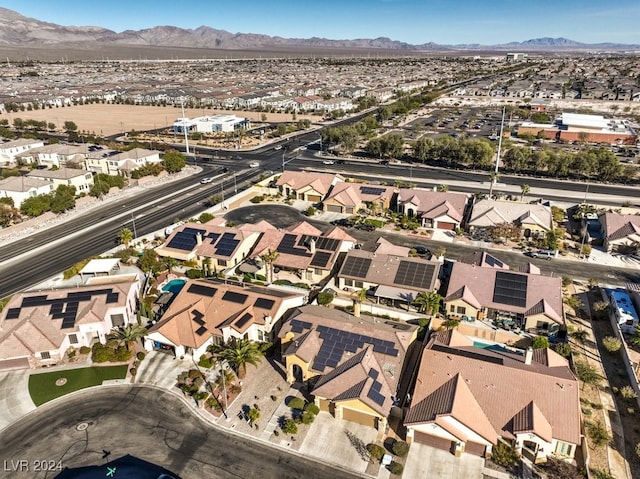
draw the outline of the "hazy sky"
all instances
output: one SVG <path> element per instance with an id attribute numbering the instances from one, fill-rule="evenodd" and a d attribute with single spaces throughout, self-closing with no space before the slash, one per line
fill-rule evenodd
<path id="1" fill-rule="evenodd" d="M 534 0 L 259 0 L 190 0 L 178 1 L 156 0 L 0 0 L 0 6 L 14 10 L 26 16 L 63 25 L 100 26 L 120 32 L 129 29 L 135 30 L 161 25 L 172 25 L 184 28 L 196 28 L 203 25 L 232 32 L 257 33 L 287 37 L 307 38 L 315 36 L 336 39 L 345 39 L 385 37 L 414 44 L 433 42 L 444 44 L 467 43 L 496 44 L 542 37 L 563 37 L 587 43 L 608 42 L 640 44 L 640 0 Z"/>

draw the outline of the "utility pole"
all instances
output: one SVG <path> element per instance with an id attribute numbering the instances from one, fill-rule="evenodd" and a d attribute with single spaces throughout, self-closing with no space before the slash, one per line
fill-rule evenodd
<path id="1" fill-rule="evenodd" d="M 188 155 L 190 154 L 189 147 L 187 130 L 185 113 L 184 108 L 184 102 L 182 99 L 181 103 L 182 109 L 182 122 L 186 148 L 186 154 Z"/>
<path id="2" fill-rule="evenodd" d="M 499 164 L 501 153 L 501 149 L 503 134 L 504 123 L 506 108 L 507 107 L 503 106 L 501 125 L 498 142 L 498 147 L 495 165 L 495 169 L 493 173 L 493 178 L 492 176 L 491 181 L 489 195 L 489 199 L 491 199 L 493 193 L 493 189 L 495 184 L 498 180 L 498 176 Z"/>

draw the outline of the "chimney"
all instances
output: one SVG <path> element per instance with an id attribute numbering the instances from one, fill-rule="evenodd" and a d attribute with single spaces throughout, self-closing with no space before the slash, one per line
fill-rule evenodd
<path id="1" fill-rule="evenodd" d="M 524 360 L 525 365 L 531 365 L 532 361 L 533 353 L 533 349 L 530 347 L 528 347 L 525 353 L 525 362 Z"/>
<path id="2" fill-rule="evenodd" d="M 311 254 L 315 254 L 316 250 L 316 240 L 312 238 L 309 242 L 309 246 L 310 252 Z"/>
<path id="3" fill-rule="evenodd" d="M 196 233 L 196 238 L 197 244 L 198 246 L 202 245 L 202 240 L 203 242 L 202 235 L 203 234 L 199 233 L 200 232 Z"/>

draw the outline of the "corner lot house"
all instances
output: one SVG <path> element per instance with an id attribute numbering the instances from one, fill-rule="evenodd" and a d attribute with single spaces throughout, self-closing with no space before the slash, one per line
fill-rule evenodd
<path id="1" fill-rule="evenodd" d="M 482 199 L 475 204 L 468 225 L 471 232 L 502 224 L 509 224 L 513 223 L 521 228 L 523 237 L 542 238 L 553 228 L 553 221 L 550 207 L 538 204 L 532 204 L 513 201 L 507 201 L 488 199 Z"/>
<path id="2" fill-rule="evenodd" d="M 137 148 L 131 150 L 122 152 L 109 151 L 99 155 L 100 150 L 89 156 L 85 161 L 86 169 L 92 172 L 113 175 L 128 175 L 134 170 L 143 166 L 161 162 L 159 151 Z"/>
<path id="3" fill-rule="evenodd" d="M 33 148 L 43 147 L 45 143 L 41 140 L 23 138 L 2 143 L 0 143 L 0 164 L 5 164 L 9 165 L 14 164 L 16 155 L 23 153 Z"/>
<path id="4" fill-rule="evenodd" d="M 61 185 L 72 186 L 76 188 L 76 195 L 84 194 L 88 193 L 91 187 L 94 183 L 93 175 L 88 171 L 70 168 L 61 168 L 56 170 L 34 170 L 29 172 L 27 176 L 33 178 L 49 182 L 53 184 L 54 189 Z"/>
<path id="5" fill-rule="evenodd" d="M 324 211 L 349 214 L 355 214 L 361 209 L 369 209 L 373 213 L 381 213 L 386 209 L 390 208 L 395 194 L 395 188 L 386 186 L 362 184 L 347 182 L 339 182 L 334 186 L 323 201 Z"/>
<path id="6" fill-rule="evenodd" d="M 564 323 L 562 295 L 562 278 L 540 275 L 538 268 L 532 268 L 529 273 L 507 270 L 502 267 L 486 267 L 458 262 L 453 264 L 444 302 L 447 316 L 451 318 L 464 319 L 468 317 L 481 320 L 487 318 L 513 329 L 519 329 L 542 334 L 549 334 L 559 329 Z"/>
<path id="7" fill-rule="evenodd" d="M 446 192 L 442 192 L 414 189 L 401 189 L 398 194 L 397 201 L 397 211 L 409 217 L 415 217 L 419 219 L 422 226 L 430 228 L 446 230 L 454 230 L 461 227 L 468 199 L 468 195 L 462 193 Z"/>
<path id="8" fill-rule="evenodd" d="M 498 441 L 505 441 L 532 462 L 544 462 L 550 456 L 571 461 L 581 440 L 579 386 L 565 359 L 550 349 L 527 350 L 523 355 L 508 350 L 486 349 L 474 346 L 473 341 L 454 330 L 433 334 L 423 353 L 410 408 L 404 420 L 407 431 L 407 439 L 451 452 L 457 456 L 466 453 L 487 457 Z"/>
<path id="9" fill-rule="evenodd" d="M 296 199 L 317 203 L 322 201 L 334 185 L 344 180 L 340 175 L 321 173 L 314 173 L 291 171 L 285 171 L 277 180 L 276 184 L 285 197 L 293 197 Z"/>
<path id="10" fill-rule="evenodd" d="M 599 216 L 599 220 L 601 225 L 601 231 L 604 241 L 603 245 L 609 252 L 614 251 L 622 253 L 636 253 L 640 244 L 640 216 L 636 215 L 625 215 L 613 212 L 607 212 Z"/>
<path id="11" fill-rule="evenodd" d="M 299 306 L 306 301 L 306 294 L 297 293 L 270 288 L 232 284 L 211 280 L 194 280 L 185 284 L 160 320 L 148 330 L 148 334 L 145 338 L 145 346 L 147 350 L 158 349 L 171 351 L 178 357 L 190 355 L 197 360 L 206 350 L 209 345 L 225 342 L 232 338 L 245 338 L 262 342 L 272 340 L 274 326 L 288 309 Z"/>
<path id="12" fill-rule="evenodd" d="M 12 198 L 16 208 L 20 208 L 20 206 L 25 199 L 40 195 L 52 193 L 54 190 L 54 186 L 51 182 L 23 176 L 17 177 L 10 177 L 0 180 L 0 197 Z"/>
<path id="13" fill-rule="evenodd" d="M 0 315 L 0 370 L 15 369 L 53 365 L 60 361 L 69 347 L 91 346 L 95 341 L 105 342 L 105 335 L 115 327 L 125 325 L 135 320 L 135 308 L 140 283 L 133 281 L 54 290 L 19 293 L 13 296 Z"/>
<path id="14" fill-rule="evenodd" d="M 282 341 L 282 350 L 286 365 L 288 382 L 307 382 L 316 404 L 320 409 L 331 413 L 334 417 L 385 430 L 394 399 L 398 392 L 404 359 L 409 346 L 416 337 L 417 326 L 392 322 L 376 322 L 372 319 L 360 317 L 357 321 L 349 314 L 319 306 L 304 306 L 295 311 L 291 319 L 283 324 L 279 336 Z"/>

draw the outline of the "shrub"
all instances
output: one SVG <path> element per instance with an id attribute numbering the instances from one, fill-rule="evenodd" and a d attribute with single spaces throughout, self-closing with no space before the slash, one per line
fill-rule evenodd
<path id="1" fill-rule="evenodd" d="M 588 429 L 588 435 L 591 441 L 594 446 L 602 446 L 608 443 L 611 439 L 611 438 L 605 426 L 599 421 L 589 424 Z"/>
<path id="2" fill-rule="evenodd" d="M 548 338 L 544 336 L 536 336 L 533 340 L 532 344 L 532 348 L 535 349 L 542 349 L 549 348 L 550 344 Z"/>
<path id="3" fill-rule="evenodd" d="M 204 391 L 196 391 L 192 396 L 195 401 L 198 402 L 205 400 L 208 397 L 209 393 Z"/>
<path id="4" fill-rule="evenodd" d="M 292 409 L 301 410 L 303 410 L 305 406 L 305 402 L 302 398 L 294 397 L 290 399 L 289 400 L 286 405 Z"/>
<path id="5" fill-rule="evenodd" d="M 91 352 L 91 348 L 87 346 L 81 346 L 79 350 L 80 354 L 89 354 Z"/>
<path id="6" fill-rule="evenodd" d="M 250 199 L 250 202 L 255 204 L 260 203 L 263 201 L 264 201 L 264 197 L 260 195 L 257 195 Z"/>
<path id="7" fill-rule="evenodd" d="M 409 448 L 409 444 L 403 441 L 397 440 L 393 443 L 392 450 L 392 452 L 396 455 L 402 457 L 406 456 L 408 454 Z"/>
<path id="8" fill-rule="evenodd" d="M 242 390 L 241 386 L 237 384 L 232 384 L 229 389 L 232 394 L 239 394 Z"/>
<path id="9" fill-rule="evenodd" d="M 273 395 L 270 396 L 270 397 L 272 401 L 275 401 L 273 402 L 277 401 L 277 396 Z"/>
<path id="10" fill-rule="evenodd" d="M 198 366 L 208 369 L 212 367 L 213 363 L 213 359 L 204 354 L 202 355 L 201 355 L 198 362 Z"/>
<path id="11" fill-rule="evenodd" d="M 118 361 L 122 362 L 127 361 L 131 358 L 132 354 L 131 351 L 128 350 L 124 347 L 120 347 L 115 350 L 114 358 L 115 357 L 114 361 Z"/>
<path id="12" fill-rule="evenodd" d="M 141 351 L 136 354 L 137 359 L 140 361 L 142 361 L 146 356 L 146 354 L 145 353 Z"/>
<path id="13" fill-rule="evenodd" d="M 403 473 L 404 467 L 402 464 L 394 461 L 392 461 L 388 467 L 389 470 L 392 474 L 396 475 L 400 475 Z"/>
<path id="14" fill-rule="evenodd" d="M 191 279 L 196 279 L 204 277 L 204 273 L 201 269 L 197 269 L 191 268 L 193 269 L 187 269 L 185 273 L 188 278 Z"/>
<path id="15" fill-rule="evenodd" d="M 605 336 L 602 341 L 603 345 L 608 352 L 610 353 L 614 353 L 620 350 L 620 349 L 622 345 L 621 341 L 617 338 L 612 336 Z"/>
<path id="16" fill-rule="evenodd" d="M 519 459 L 519 455 L 515 449 L 511 446 L 503 442 L 498 442 L 492 449 L 491 458 L 495 463 L 504 467 L 509 467 L 513 466 L 517 463 Z"/>
<path id="17" fill-rule="evenodd" d="M 296 422 L 292 419 L 286 419 L 283 424 L 282 427 L 283 432 L 287 434 L 297 434 L 298 430 L 298 428 Z"/>
<path id="18" fill-rule="evenodd" d="M 594 479 L 617 479 L 613 475 L 606 471 L 598 469 L 591 469 L 590 471 L 593 478 Z"/>
<path id="19" fill-rule="evenodd" d="M 380 461 L 383 456 L 384 456 L 385 452 L 385 451 L 384 447 L 374 443 L 370 443 L 366 445 L 366 448 L 372 458 L 378 461 Z"/>
<path id="20" fill-rule="evenodd" d="M 318 294 L 317 299 L 319 305 L 321 305 L 325 306 L 329 304 L 333 301 L 334 297 L 334 295 L 330 292 L 323 291 Z"/>
<path id="21" fill-rule="evenodd" d="M 137 373 L 137 368 L 133 367 L 129 369 L 130 374 L 133 376 L 135 376 Z"/>
<path id="22" fill-rule="evenodd" d="M 546 463 L 542 464 L 541 466 L 549 478 L 576 479 L 583 479 L 584 475 L 573 465 L 563 460 L 548 456 Z"/>
<path id="23" fill-rule="evenodd" d="M 635 450 L 634 448 L 635 453 L 639 458 L 640 456 L 640 443 L 637 443 L 635 446 Z"/>
<path id="24" fill-rule="evenodd" d="M 310 403 L 308 403 L 304 408 L 305 412 L 308 412 L 314 415 L 317 415 L 320 411 L 319 407 L 314 403 L 312 402 Z"/>
<path id="25" fill-rule="evenodd" d="M 301 422 L 306 425 L 308 425 L 313 423 L 315 419 L 315 415 L 308 411 L 304 411 L 301 416 Z"/>
<path id="26" fill-rule="evenodd" d="M 572 351 L 570 345 L 567 343 L 556 343 L 553 348 L 556 353 L 564 357 L 569 357 Z"/>
<path id="27" fill-rule="evenodd" d="M 637 395 L 635 391 L 631 386 L 627 385 L 620 388 L 620 395 L 625 399 L 629 400 L 637 398 Z"/>
<path id="28" fill-rule="evenodd" d="M 218 400 L 218 399 L 212 396 L 206 400 L 205 405 L 207 407 L 216 411 L 220 411 L 222 410 L 222 406 Z"/>

